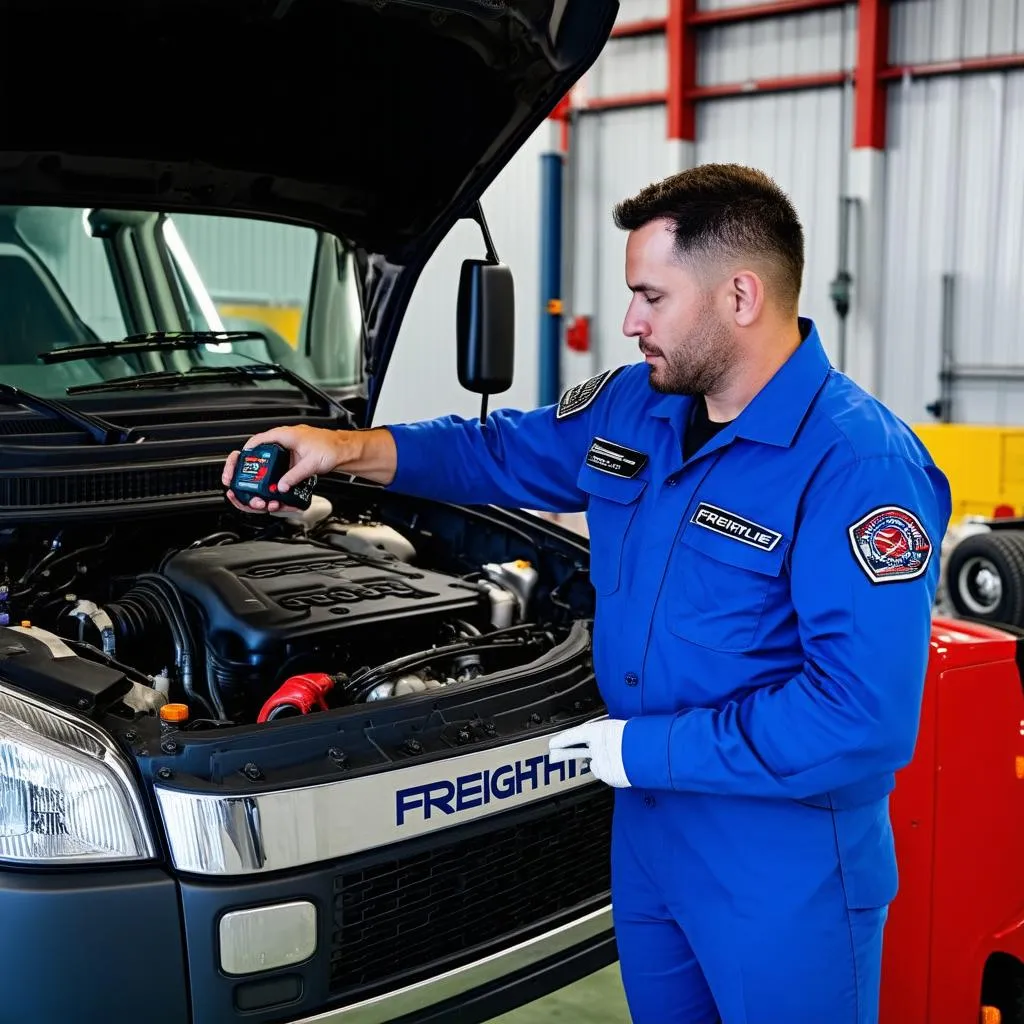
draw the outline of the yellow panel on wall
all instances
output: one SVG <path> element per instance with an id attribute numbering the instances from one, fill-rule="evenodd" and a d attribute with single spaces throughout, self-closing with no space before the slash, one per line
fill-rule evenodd
<path id="1" fill-rule="evenodd" d="M 949 478 L 953 497 L 953 523 L 968 515 L 993 516 L 1000 508 L 1003 514 L 1024 515 L 1024 427 L 1010 427 L 956 424 L 918 424 L 913 428 L 939 466 Z"/>

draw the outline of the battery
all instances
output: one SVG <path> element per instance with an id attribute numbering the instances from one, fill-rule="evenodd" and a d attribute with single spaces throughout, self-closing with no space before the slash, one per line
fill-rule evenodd
<path id="1" fill-rule="evenodd" d="M 305 510 L 309 508 L 317 481 L 316 476 L 312 476 L 283 493 L 278 491 L 278 482 L 291 465 L 290 451 L 277 444 L 267 443 L 250 449 L 244 449 L 239 456 L 231 484 L 231 489 L 240 503 L 249 505 L 252 497 L 258 497 L 267 502 L 276 501 L 283 506 Z"/>

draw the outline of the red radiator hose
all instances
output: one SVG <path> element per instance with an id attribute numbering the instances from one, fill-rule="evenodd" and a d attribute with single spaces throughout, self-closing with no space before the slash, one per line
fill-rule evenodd
<path id="1" fill-rule="evenodd" d="M 335 677 L 325 673 L 312 673 L 290 677 L 278 689 L 264 704 L 258 717 L 258 723 L 264 723 L 286 709 L 303 714 L 308 714 L 315 708 L 325 711 L 329 709 L 325 697 L 335 685 Z"/>

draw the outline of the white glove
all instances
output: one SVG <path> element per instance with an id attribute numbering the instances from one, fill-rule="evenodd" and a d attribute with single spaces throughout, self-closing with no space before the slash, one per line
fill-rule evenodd
<path id="1" fill-rule="evenodd" d="M 600 780 L 615 788 L 627 788 L 631 785 L 625 771 L 622 756 L 622 739 L 626 721 L 605 718 L 583 724 L 552 736 L 549 741 L 549 762 L 564 762 L 576 759 L 588 759 L 590 772 Z"/>

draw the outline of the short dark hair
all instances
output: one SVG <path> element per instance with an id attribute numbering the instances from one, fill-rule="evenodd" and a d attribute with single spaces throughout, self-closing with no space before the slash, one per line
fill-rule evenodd
<path id="1" fill-rule="evenodd" d="M 797 212 L 785 192 L 763 171 L 735 164 L 705 163 L 650 184 L 636 195 L 615 205 L 613 217 L 618 228 L 633 231 L 662 218 L 672 221 L 679 256 L 714 261 L 721 258 L 753 258 L 769 266 L 766 283 L 781 307 L 796 312 L 804 268 L 804 236 Z"/>

